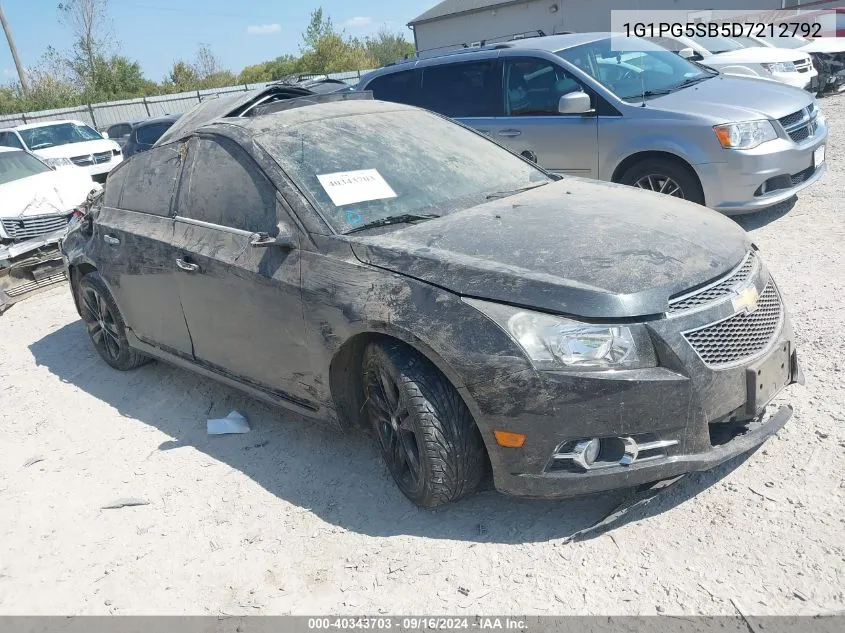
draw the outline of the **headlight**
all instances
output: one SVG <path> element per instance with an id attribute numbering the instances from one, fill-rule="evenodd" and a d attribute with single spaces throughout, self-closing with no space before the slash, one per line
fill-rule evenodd
<path id="1" fill-rule="evenodd" d="M 578 371 L 621 369 L 631 369 L 656 366 L 656 357 L 649 335 L 642 324 L 613 325 L 584 323 L 557 316 L 540 313 L 475 299 L 463 299 L 467 303 L 495 322 L 516 341 L 526 354 L 535 368 L 542 370 L 568 369 Z"/>
<path id="2" fill-rule="evenodd" d="M 70 166 L 74 166 L 74 164 L 69 158 L 61 157 L 56 158 L 46 158 L 42 160 L 48 165 L 55 168 L 59 167 Z"/>
<path id="3" fill-rule="evenodd" d="M 732 123 L 714 126 L 716 136 L 724 148 L 739 149 L 752 149 L 763 143 L 777 138 L 777 134 L 773 125 L 769 120 L 755 120 L 746 122 Z"/>
<path id="4" fill-rule="evenodd" d="M 787 73 L 796 72 L 796 65 L 792 62 L 775 62 L 773 63 L 762 63 L 761 65 L 767 72 L 772 73 L 778 72 L 783 73 Z"/>

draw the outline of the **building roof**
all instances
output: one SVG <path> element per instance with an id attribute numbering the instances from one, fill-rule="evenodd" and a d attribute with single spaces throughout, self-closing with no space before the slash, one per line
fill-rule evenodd
<path id="1" fill-rule="evenodd" d="M 413 26 L 420 23 L 432 21 L 448 16 L 457 14 L 468 13 L 494 8 L 504 5 L 516 4 L 530 0 L 443 0 L 438 4 L 409 22 L 408 25 Z"/>

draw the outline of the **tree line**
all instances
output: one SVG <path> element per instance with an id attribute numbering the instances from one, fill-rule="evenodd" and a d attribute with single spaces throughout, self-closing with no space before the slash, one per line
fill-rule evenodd
<path id="1" fill-rule="evenodd" d="M 15 82 L 0 87 L 0 114 L 10 114 L 206 89 L 279 80 L 290 75 L 331 73 L 377 68 L 414 52 L 414 48 L 402 35 L 383 28 L 373 36 L 354 38 L 335 27 L 331 18 L 318 8 L 312 12 L 309 24 L 302 36 L 299 55 L 285 55 L 243 68 L 238 74 L 224 68 L 208 44 L 199 44 L 193 59 L 177 59 L 161 82 L 156 82 L 146 78 L 139 63 L 115 52 L 108 13 L 108 0 L 68 0 L 58 5 L 59 20 L 72 31 L 74 43 L 70 51 L 61 51 L 49 46 L 37 65 L 27 70 L 28 90 Z"/>

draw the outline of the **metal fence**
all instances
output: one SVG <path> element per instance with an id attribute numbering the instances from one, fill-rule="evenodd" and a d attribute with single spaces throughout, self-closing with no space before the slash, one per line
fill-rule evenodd
<path id="1" fill-rule="evenodd" d="M 241 92 L 266 87 L 269 83 L 257 83 L 194 91 L 159 96 L 83 105 L 74 107 L 8 115 L 0 115 L 0 128 L 51 120 L 67 119 L 80 120 L 100 130 L 116 123 L 139 120 L 152 117 L 184 113 L 203 100 L 234 92 Z M 327 75 L 300 75 L 301 79 L 324 77 L 342 80 L 354 85 L 368 70 L 334 73 Z"/>

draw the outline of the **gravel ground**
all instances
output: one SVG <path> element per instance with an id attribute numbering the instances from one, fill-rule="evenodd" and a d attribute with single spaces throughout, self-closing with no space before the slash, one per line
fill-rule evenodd
<path id="1" fill-rule="evenodd" d="M 486 492 L 435 513 L 417 510 L 397 491 L 368 438 L 359 434 L 344 436 L 274 409 L 193 374 L 158 363 L 127 373 L 112 372 L 94 352 L 65 288 L 58 288 L 15 306 L 0 319 L 0 405 L 5 431 L 0 437 L 0 605 L 1 614 L 283 614 L 287 613 L 590 614 L 773 614 L 824 613 L 845 610 L 845 445 L 842 326 L 845 321 L 845 264 L 843 254 L 845 96 L 821 102 L 832 126 L 827 178 L 791 204 L 739 220 L 751 231 L 791 308 L 807 380 L 778 398 L 796 406 L 793 420 L 760 450 L 708 473 L 689 476 L 649 504 L 630 513 L 615 528 L 595 538 L 567 543 L 566 536 L 593 523 L 622 499 L 621 492 L 565 502 L 525 501 Z M 234 408 L 248 413 L 253 431 L 241 436 L 207 437 L 205 418 L 223 416 Z M 119 498 L 141 497 L 150 504 L 120 509 L 100 509 Z"/>

